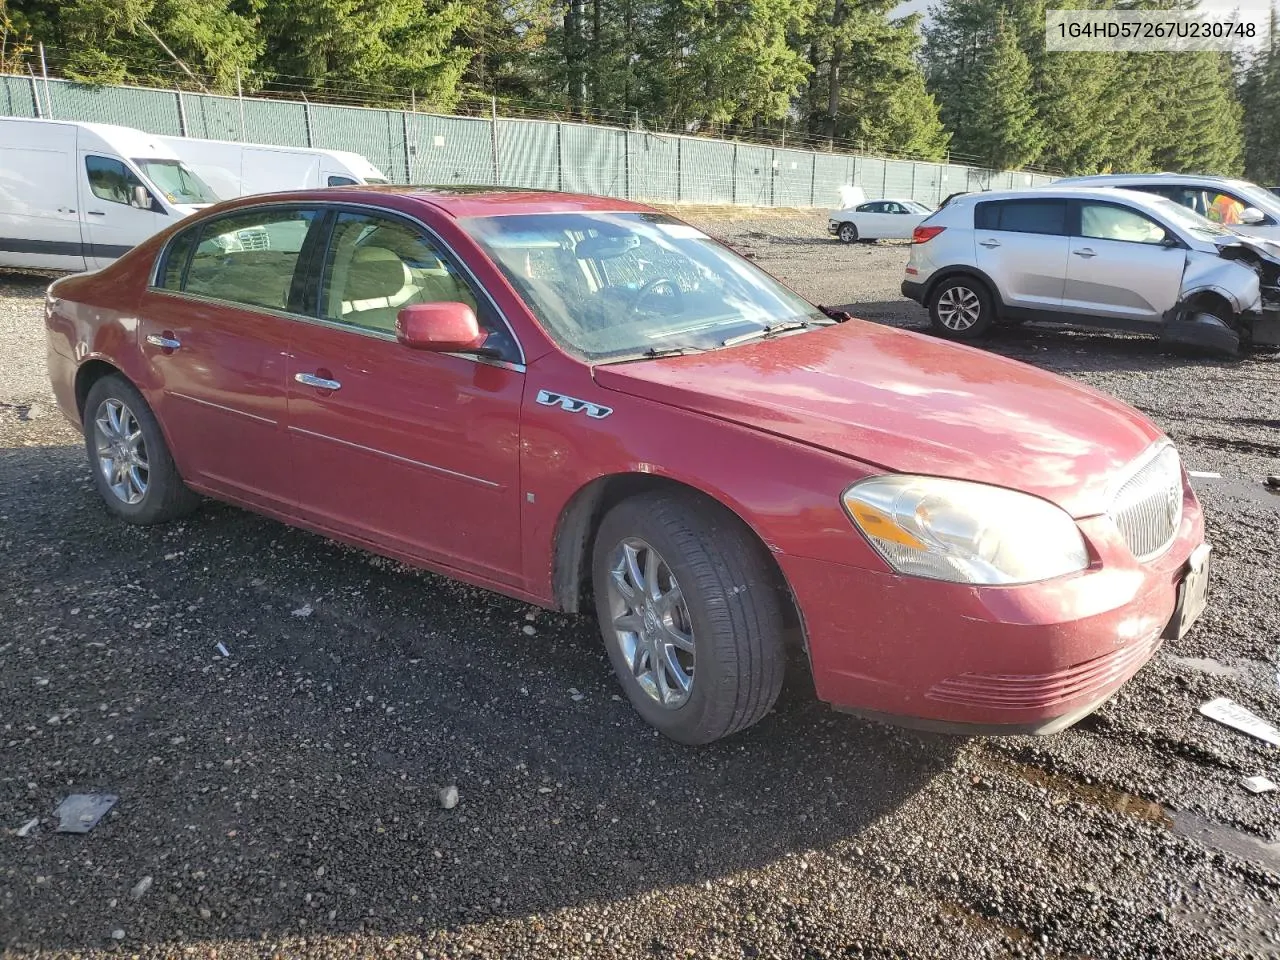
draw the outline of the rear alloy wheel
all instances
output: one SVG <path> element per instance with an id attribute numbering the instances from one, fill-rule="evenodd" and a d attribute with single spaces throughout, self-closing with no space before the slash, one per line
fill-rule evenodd
<path id="1" fill-rule="evenodd" d="M 855 225 L 850 222 L 843 222 L 838 230 L 838 236 L 841 241 L 845 243 L 850 244 L 858 241 L 859 237 L 858 231 Z"/>
<path id="2" fill-rule="evenodd" d="M 782 639 L 784 623 L 781 591 L 759 544 L 742 522 L 719 506 L 672 492 L 637 495 L 618 504 L 602 519 L 593 550 L 593 583 L 597 613 L 609 658 L 632 705 L 647 722 L 669 738 L 685 744 L 706 744 L 756 723 L 770 710 L 781 688 L 785 665 Z"/>
<path id="3" fill-rule="evenodd" d="M 86 447 L 95 487 L 110 511 L 128 522 L 146 526 L 184 516 L 198 506 L 200 498 L 186 486 L 178 474 L 155 417 L 139 392 L 122 375 L 112 374 L 99 379 L 90 389 L 84 408 Z"/>
<path id="4" fill-rule="evenodd" d="M 971 340 L 980 338 L 988 333 L 994 321 L 994 311 L 991 299 L 984 285 L 966 276 L 943 281 L 933 294 L 930 307 L 931 322 L 938 335 L 957 340 Z"/>

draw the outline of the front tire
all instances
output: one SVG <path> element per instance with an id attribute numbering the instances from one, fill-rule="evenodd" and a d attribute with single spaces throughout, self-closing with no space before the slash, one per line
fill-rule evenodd
<path id="1" fill-rule="evenodd" d="M 686 744 L 705 744 L 748 727 L 764 717 L 778 698 L 785 670 L 783 600 L 760 543 L 737 518 L 718 506 L 675 493 L 661 492 L 630 497 L 610 510 L 600 525 L 593 549 L 593 582 L 598 620 L 610 659 L 632 706 L 647 722 L 670 739 Z"/>
<path id="2" fill-rule="evenodd" d="M 157 524 L 182 517 L 198 507 L 201 498 L 186 486 L 178 473 L 155 417 L 143 397 L 131 383 L 118 373 L 101 377 L 90 389 L 84 407 L 84 430 L 87 455 L 95 487 L 110 512 L 130 523 L 141 525 Z"/>
<path id="3" fill-rule="evenodd" d="M 983 337 L 989 333 L 995 321 L 994 301 L 984 284 L 970 277 L 961 276 L 943 280 L 934 291 L 930 299 L 930 316 L 933 329 L 938 335 L 955 340 L 975 340 Z"/>
<path id="4" fill-rule="evenodd" d="M 844 222 L 838 229 L 838 236 L 841 242 L 848 244 L 856 243 L 859 239 L 859 234 L 856 226 L 850 222 Z"/>

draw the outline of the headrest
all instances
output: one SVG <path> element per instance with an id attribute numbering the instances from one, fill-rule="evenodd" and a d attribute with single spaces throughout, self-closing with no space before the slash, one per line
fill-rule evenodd
<path id="1" fill-rule="evenodd" d="M 406 281 L 405 267 L 399 257 L 390 250 L 374 247 L 363 247 L 356 251 L 348 271 L 343 298 L 349 301 L 361 301 L 393 297 L 402 290 Z"/>

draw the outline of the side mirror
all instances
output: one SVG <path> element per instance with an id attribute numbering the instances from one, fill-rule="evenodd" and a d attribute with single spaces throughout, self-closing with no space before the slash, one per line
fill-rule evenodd
<path id="1" fill-rule="evenodd" d="M 397 340 L 410 348 L 434 352 L 480 352 L 487 335 L 481 330 L 474 312 L 470 306 L 459 302 L 437 302 L 409 305 L 398 312 L 396 323 Z"/>
<path id="2" fill-rule="evenodd" d="M 1259 209 L 1255 207 L 1246 207 L 1239 215 L 1239 220 L 1241 224 L 1250 225 L 1262 223 L 1266 218 L 1264 213 Z"/>
<path id="3" fill-rule="evenodd" d="M 134 185 L 131 189 L 130 205 L 136 208 L 148 211 L 152 209 L 152 198 L 146 187 L 141 185 Z"/>

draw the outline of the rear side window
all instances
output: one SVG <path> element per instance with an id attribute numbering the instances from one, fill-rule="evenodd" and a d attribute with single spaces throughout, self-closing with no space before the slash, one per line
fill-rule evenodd
<path id="1" fill-rule="evenodd" d="M 317 210 L 269 208 L 216 219 L 203 224 L 198 244 L 191 258 L 182 287 L 183 292 L 241 304 L 284 311 L 288 309 L 290 294 L 302 249 L 309 233 L 319 218 Z"/>
<path id="2" fill-rule="evenodd" d="M 182 232 L 170 242 L 165 253 L 165 258 L 159 273 L 157 285 L 164 290 L 181 291 L 190 257 L 200 231 L 198 227 Z"/>
<path id="3" fill-rule="evenodd" d="M 1066 235 L 1066 201 L 1059 199 L 1017 199 L 1013 200 L 988 201 L 977 204 L 975 208 L 975 228 L 1037 234 Z"/>

